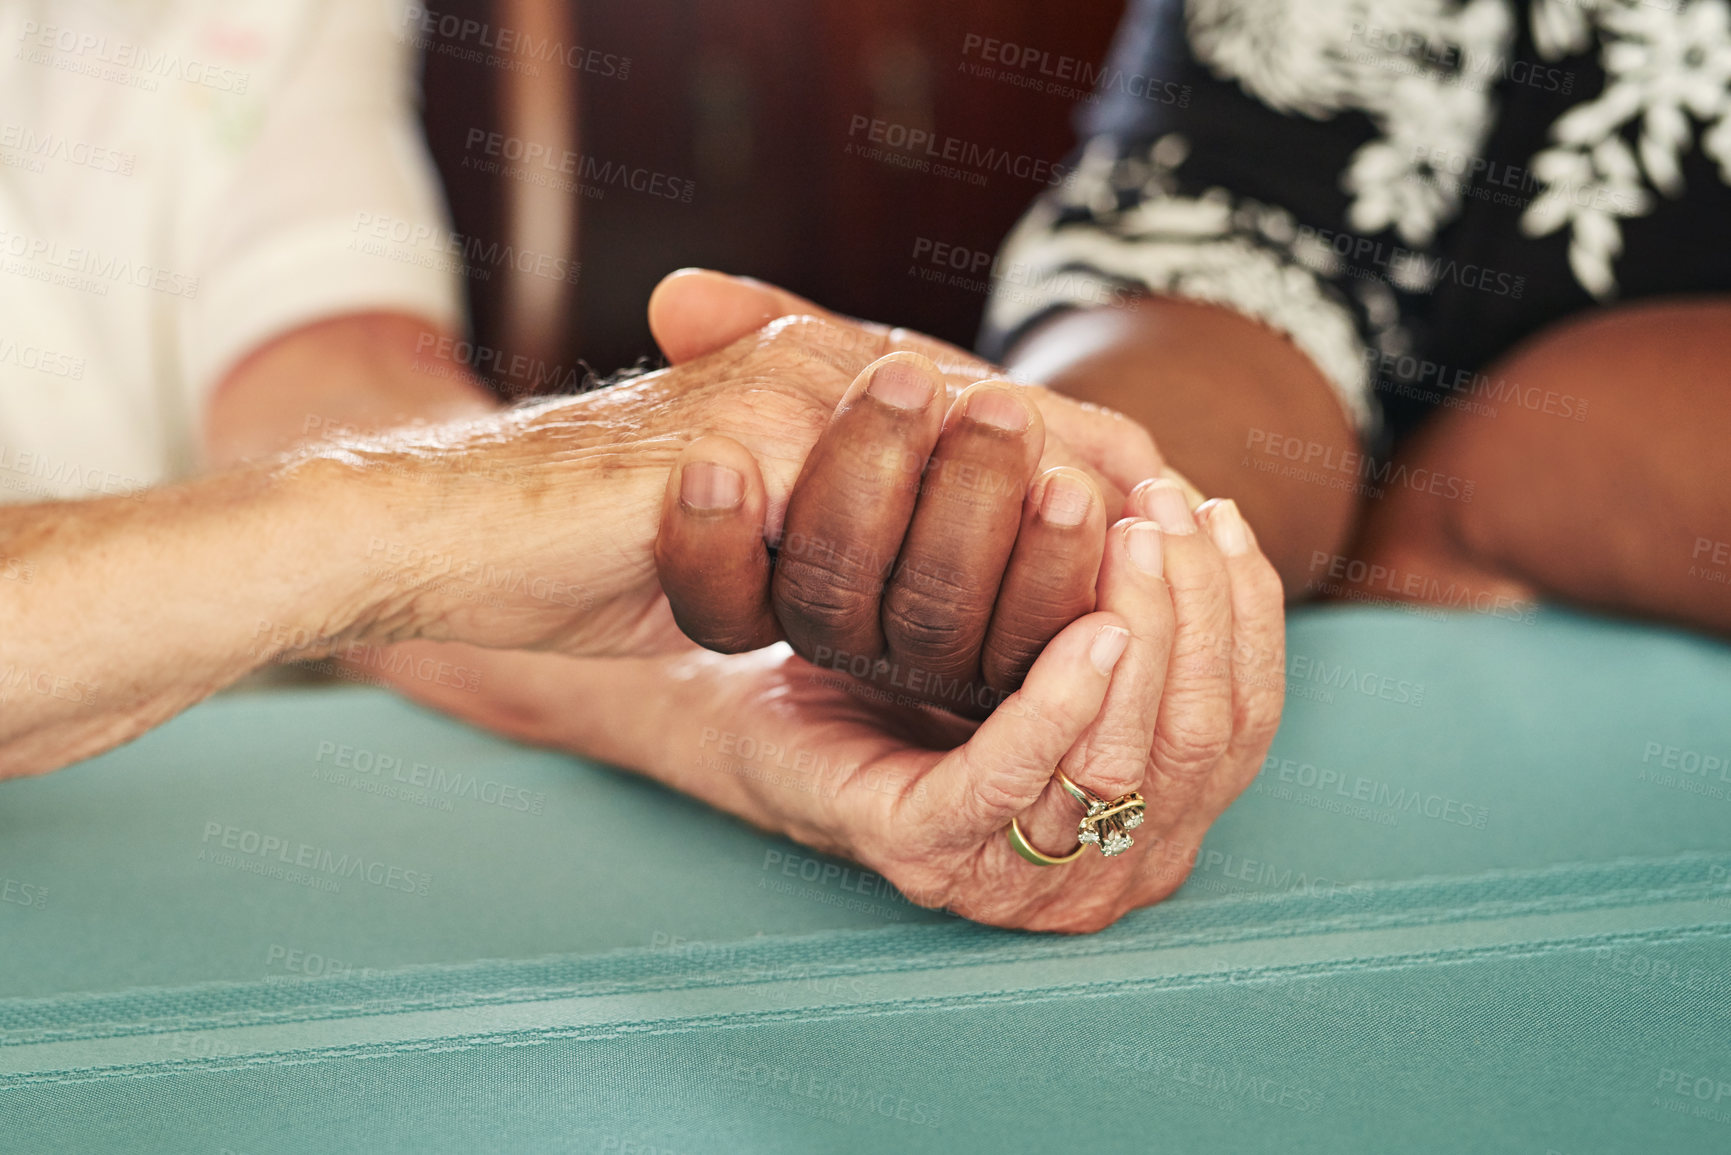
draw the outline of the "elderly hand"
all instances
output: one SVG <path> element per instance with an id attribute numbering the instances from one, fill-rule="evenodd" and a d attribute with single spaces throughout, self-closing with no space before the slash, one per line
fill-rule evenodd
<path id="1" fill-rule="evenodd" d="M 795 486 L 773 569 L 752 525 L 761 519 L 758 508 L 698 509 L 670 488 L 657 550 L 662 584 L 684 633 L 710 649 L 737 653 L 787 637 L 801 657 L 861 677 L 911 700 L 924 700 L 978 718 L 1020 684 L 1035 656 L 1064 625 L 1092 607 L 1107 511 L 1160 464 L 1148 436 L 1132 423 L 1039 389 L 996 379 L 986 364 L 933 338 L 823 315 L 863 345 L 888 341 L 902 351 L 862 369 Z M 665 279 L 651 299 L 650 318 L 658 339 L 677 363 L 766 319 L 818 308 L 773 286 L 703 271 L 684 271 Z M 750 455 L 712 440 L 694 445 L 681 462 L 697 477 L 753 471 Z M 1051 432 L 1051 420 L 1091 448 L 1085 456 Z"/>
<path id="2" fill-rule="evenodd" d="M 656 550 L 661 584 L 685 635 L 711 649 L 732 653 L 759 648 L 788 637 L 797 653 L 820 666 L 863 678 L 907 700 L 928 702 L 979 718 L 1020 685 L 1036 656 L 1065 625 L 1093 609 L 1107 517 L 1097 485 L 1084 471 L 1063 465 L 1035 474 L 1044 444 L 1043 423 L 1025 388 L 1001 380 L 976 383 L 946 405 L 945 378 L 931 361 L 904 351 L 873 362 L 856 379 L 808 458 L 791 495 L 772 571 L 762 534 L 762 489 L 751 454 L 727 438 L 703 438 L 685 449 L 669 484 Z M 741 497 L 731 508 L 691 503 L 687 492 L 707 492 L 720 471 Z"/>
<path id="3" fill-rule="evenodd" d="M 733 727 L 791 750 L 816 749 L 841 767 L 829 799 L 747 779 L 746 787 L 791 836 L 863 862 L 924 905 L 942 906 L 980 922 L 1033 929 L 1088 932 L 1173 892 L 1188 874 L 1207 828 L 1256 775 L 1277 727 L 1282 703 L 1284 654 L 1281 585 L 1230 502 L 1207 505 L 1198 527 L 1174 486 L 1161 482 L 1139 488 L 1109 534 L 1099 579 L 1099 609 L 1062 630 L 1035 662 L 1025 682 L 976 731 L 932 713 L 870 703 L 794 658 L 775 659 L 756 679 Z M 1108 800 L 1137 789 L 1147 801 L 1146 819 L 1128 851 L 1108 859 L 1092 848 L 1065 865 L 1038 868 L 1017 855 L 1005 836 L 1008 821 L 1018 817 L 1031 844 L 1050 856 L 1073 850 L 1082 809 L 1053 781 L 1055 768 Z"/>
<path id="4" fill-rule="evenodd" d="M 558 398 L 428 433 L 400 431 L 378 438 L 338 440 L 307 451 L 401 479 L 394 503 L 415 530 L 379 544 L 376 571 L 386 576 L 378 603 L 366 606 L 371 640 L 396 641 L 415 636 L 498 647 L 552 649 L 571 654 L 614 655 L 663 652 L 680 644 L 656 579 L 652 555 L 658 505 L 667 471 L 685 445 L 710 433 L 736 441 L 762 470 L 761 535 L 777 540 L 793 484 L 810 450 L 859 371 L 885 353 L 911 344 L 949 357 L 945 395 L 988 368 L 928 338 L 821 315 L 780 316 L 700 356 L 690 356 L 668 369 L 574 398 Z M 1130 421 L 1038 389 L 1022 388 L 1046 432 L 1037 452 L 1042 472 L 1062 465 L 1086 474 L 1110 501 L 1161 464 L 1148 438 Z M 735 496 L 726 473 L 712 473 L 690 500 L 730 505 Z"/>
<path id="5" fill-rule="evenodd" d="M 786 790 L 785 775 L 740 774 L 748 814 L 801 840 L 866 862 L 918 900 L 1003 925 L 1087 930 L 1168 893 L 1183 880 L 1207 826 L 1255 775 L 1281 716 L 1283 657 L 1282 586 L 1232 502 L 1209 502 L 1193 514 L 1179 485 L 1163 479 L 1136 486 L 1111 531 L 1091 482 L 1077 471 L 1053 470 L 1024 504 L 1021 491 L 1039 453 L 1038 422 L 1011 385 L 971 385 L 943 417 L 936 410 L 938 370 L 918 355 L 898 352 L 862 372 L 811 455 L 791 498 L 782 550 L 772 572 L 758 526 L 758 484 L 748 453 L 718 437 L 691 444 L 680 469 L 727 468 L 743 479 L 745 496 L 733 511 L 694 510 L 680 500 L 680 477 L 671 478 L 656 555 L 675 614 L 692 637 L 722 649 L 753 649 L 785 633 L 819 668 L 772 650 L 757 664 L 698 666 L 740 677 L 750 693 L 718 711 L 694 706 L 757 749 L 800 752 L 834 770 L 830 780 Z M 1140 790 L 1148 806 L 1132 868 L 1090 852 L 1048 874 L 1013 855 L 1003 829 L 1017 817 L 1030 844 L 1058 857 L 1075 847 L 1082 807 L 1052 783 L 1055 766 L 1106 800 Z M 915 708 L 922 699 L 975 715 L 999 708 L 970 738 L 967 723 Z M 1044 498 L 1072 484 L 1079 500 L 1054 523 Z M 982 397 L 998 408 L 998 421 L 979 422 L 970 403 Z M 979 684 L 993 693 L 956 700 L 956 690 Z"/>
<path id="6" fill-rule="evenodd" d="M 642 661 L 573 661 L 551 655 L 479 654 L 484 679 L 508 695 L 476 720 L 519 737 L 631 766 L 763 827 L 877 870 L 914 901 L 995 925 L 1074 932 L 1095 930 L 1174 891 L 1189 873 L 1208 826 L 1254 778 L 1275 732 L 1282 704 L 1284 653 L 1279 581 L 1230 503 L 1210 503 L 1194 518 L 1172 484 L 1159 482 L 1136 489 L 1107 537 L 1098 583 L 1100 609 L 1063 628 L 1035 661 L 1024 683 L 983 723 L 893 701 L 894 696 L 807 662 L 780 646 L 734 656 L 700 652 Z M 1091 847 L 1067 865 L 1040 868 L 1019 857 L 1006 838 L 1007 824 L 1018 817 L 1032 845 L 1055 857 L 1074 849 L 1081 808 L 1054 783 L 1055 768 L 1107 799 L 1138 789 L 1147 800 L 1146 818 L 1128 851 L 1108 859 Z M 428 686 L 415 696 L 475 717 L 474 695 Z"/>

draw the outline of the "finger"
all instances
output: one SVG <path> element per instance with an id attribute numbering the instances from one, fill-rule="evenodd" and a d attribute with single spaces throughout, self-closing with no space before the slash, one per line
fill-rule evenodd
<path id="1" fill-rule="evenodd" d="M 1093 482 L 1080 470 L 1061 468 L 1047 471 L 1036 478 L 996 600 L 981 657 L 981 678 L 993 689 L 1009 693 L 1018 688 L 1041 651 L 1064 626 L 1095 608 L 1095 588 L 1105 544 L 1105 505 Z"/>
<path id="2" fill-rule="evenodd" d="M 1127 493 L 1141 481 L 1161 475 L 1166 465 L 1152 437 L 1144 426 L 1120 413 L 1095 404 L 1045 392 L 1040 404 L 1049 432 L 1064 443 L 1084 462 L 1099 472 L 1121 492 Z"/>
<path id="3" fill-rule="evenodd" d="M 1010 819 L 1026 811 L 1046 787 L 1060 761 L 1099 712 L 1111 678 L 1129 640 L 1129 631 L 1117 614 L 1094 613 L 1076 621 L 1058 635 L 1036 661 L 1023 686 L 984 721 L 967 743 L 938 761 L 920 781 L 923 789 L 906 792 L 898 799 L 894 819 L 899 829 L 916 832 L 932 852 L 972 850 L 989 837 L 999 837 Z"/>
<path id="4" fill-rule="evenodd" d="M 789 500 L 772 583 L 772 606 L 795 651 L 820 665 L 831 664 L 838 655 L 877 659 L 885 649 L 879 614 L 885 584 L 899 554 L 919 496 L 920 474 L 940 434 L 942 380 L 928 361 L 903 352 L 874 363 L 852 383 L 832 419 L 807 458 Z"/>
<path id="5" fill-rule="evenodd" d="M 1279 726 L 1284 702 L 1285 641 L 1283 585 L 1233 501 L 1206 502 L 1198 516 L 1224 558 L 1230 582 L 1233 627 L 1232 668 L 1233 702 L 1233 737 L 1219 771 L 1209 783 L 1200 802 L 1203 820 L 1211 822 L 1255 779 Z"/>
<path id="6" fill-rule="evenodd" d="M 951 409 L 928 463 L 917 504 L 883 601 L 882 627 L 890 661 L 930 685 L 978 686 L 980 656 L 1004 571 L 1015 545 L 1026 493 L 1043 445 L 1043 429 L 1036 410 L 1024 400 L 1021 388 L 1004 382 L 981 382 L 966 390 Z"/>
<path id="7" fill-rule="evenodd" d="M 1155 522 L 1127 517 L 1109 531 L 1099 584 L 1099 608 L 1119 615 L 1131 630 L 1131 640 L 1113 676 L 1102 710 L 1060 764 L 1071 780 L 1109 801 L 1144 787 L 1174 639 L 1175 609 L 1163 575 L 1164 535 Z M 1055 783 L 1047 789 L 1023 822 L 1035 844 L 1062 853 L 1075 846 L 1081 806 Z"/>
<path id="8" fill-rule="evenodd" d="M 1048 427 L 1044 450 L 1036 470 L 1039 476 L 1061 468 L 1070 469 L 1084 476 L 1101 496 L 1103 512 L 1121 508 L 1127 499 L 1127 488 L 1119 485 L 1093 466 L 1080 458 L 1074 449 L 1051 433 Z M 1030 389 L 1030 393 L 1037 393 L 1037 390 Z"/>
<path id="9" fill-rule="evenodd" d="M 1162 468 L 1157 478 L 1144 479 L 1150 481 L 1163 479 L 1172 483 L 1181 489 L 1184 495 L 1186 504 L 1193 513 L 1197 513 L 1208 499 L 1183 475 L 1169 466 Z M 1142 497 L 1138 492 L 1138 487 L 1133 487 L 1126 494 L 1121 506 L 1123 517 L 1142 517 L 1141 511 L 1144 507 Z"/>
<path id="10" fill-rule="evenodd" d="M 680 455 L 670 473 L 655 550 L 658 575 L 677 624 L 692 642 L 723 653 L 748 652 L 779 641 L 781 634 L 770 607 L 770 563 L 762 535 L 767 495 L 757 462 L 743 446 L 724 436 L 705 436 L 691 443 Z"/>
<path id="11" fill-rule="evenodd" d="M 1187 503 L 1194 512 L 1207 500 L 1198 488 L 1185 476 L 1169 466 L 1164 466 L 1160 472 L 1160 476 L 1175 483 L 1184 491 Z"/>
<path id="12" fill-rule="evenodd" d="M 1164 577 L 1171 594 L 1175 617 L 1173 645 L 1151 748 L 1152 757 L 1144 790 L 1149 832 L 1158 836 L 1175 825 L 1194 804 L 1231 740 L 1233 720 L 1233 690 L 1231 676 L 1232 613 L 1231 594 L 1225 562 L 1208 534 L 1202 533 L 1179 485 L 1164 479 L 1140 485 L 1130 499 L 1142 515 L 1156 521 L 1162 529 Z"/>

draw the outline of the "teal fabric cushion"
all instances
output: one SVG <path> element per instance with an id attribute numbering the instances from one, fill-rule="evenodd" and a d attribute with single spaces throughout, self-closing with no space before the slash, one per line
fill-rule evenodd
<path id="1" fill-rule="evenodd" d="M 0 1151 L 564 1151 L 632 1153 L 1045 1150 L 1642 1152 L 1731 1150 L 1731 650 L 1699 637 L 1546 611 L 1530 622 L 1352 608 L 1301 612 L 1291 621 L 1288 717 L 1259 781 L 1213 830 L 1190 882 L 1172 899 L 1093 937 L 1069 938 L 994 931 L 913 907 L 873 875 L 759 833 L 639 779 L 562 755 L 520 748 L 364 688 L 232 695 L 205 704 L 128 747 L 44 778 L 0 785 Z"/>

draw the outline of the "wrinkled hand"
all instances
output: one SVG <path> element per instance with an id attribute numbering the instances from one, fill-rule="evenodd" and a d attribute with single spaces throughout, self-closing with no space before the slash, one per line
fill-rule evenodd
<path id="1" fill-rule="evenodd" d="M 656 582 L 652 552 L 667 471 L 687 443 L 708 434 L 726 435 L 745 447 L 759 464 L 776 520 L 800 468 L 851 380 L 825 351 L 833 336 L 826 321 L 790 317 L 692 362 L 578 396 L 551 398 L 454 424 L 332 439 L 307 447 L 303 456 L 352 468 L 384 485 L 387 516 L 376 543 L 377 605 L 364 612 L 373 639 L 433 638 L 504 648 L 544 649 L 591 655 L 655 652 L 682 646 Z"/>
<path id="2" fill-rule="evenodd" d="M 1108 535 L 1099 578 L 1099 609 L 1064 628 L 1040 654 L 1022 686 L 982 723 L 892 701 L 894 696 L 811 664 L 779 646 L 733 657 L 698 651 L 651 661 L 575 661 L 547 655 L 483 654 L 464 660 L 501 663 L 506 676 L 483 664 L 483 679 L 512 697 L 478 720 L 516 736 L 629 765 L 761 826 L 878 871 L 914 901 L 995 925 L 1074 932 L 1095 930 L 1176 890 L 1192 868 L 1207 827 L 1256 776 L 1278 723 L 1283 695 L 1284 648 L 1280 581 L 1229 503 L 1210 503 L 1194 519 L 1171 484 L 1162 482 L 1138 488 Z M 1107 798 L 1138 789 L 1147 800 L 1147 816 L 1128 851 L 1109 860 L 1091 847 L 1072 863 L 1043 869 L 1026 862 L 1010 848 L 1004 829 L 1018 815 L 1033 845 L 1055 856 L 1074 848 L 1080 808 L 1052 782 L 1055 768 Z M 415 696 L 472 716 L 476 696 L 428 686 Z"/>
<path id="3" fill-rule="evenodd" d="M 670 479 L 656 549 L 661 584 L 683 633 L 706 648 L 731 653 L 760 648 L 786 637 L 798 654 L 822 667 L 864 679 L 908 700 L 928 702 L 981 718 L 1020 685 L 1037 655 L 1064 626 L 1093 609 L 1107 513 L 1095 482 L 1078 468 L 1060 466 L 1034 474 L 1044 443 L 1043 423 L 1025 388 L 1005 382 L 974 383 L 946 406 L 945 380 L 932 361 L 905 351 L 874 362 L 857 378 L 809 456 L 792 493 L 773 567 L 762 537 L 764 491 L 750 453 L 724 437 L 703 438 L 686 448 Z M 711 500 L 722 477 L 732 506 Z"/>
<path id="4" fill-rule="evenodd" d="M 666 277 L 651 299 L 650 320 L 658 340 L 675 364 L 783 315 L 821 315 L 850 350 L 898 349 L 890 356 L 865 365 L 802 471 L 789 505 L 773 566 L 752 526 L 763 519 L 750 454 L 710 438 L 687 449 L 668 492 L 657 550 L 661 581 L 683 632 L 707 648 L 736 653 L 788 638 L 801 657 L 920 700 L 980 718 L 1020 684 L 1035 656 L 1063 625 L 1092 609 L 1107 511 L 1121 506 L 1126 491 L 1162 465 L 1147 434 L 1133 422 L 1042 389 L 1010 382 L 970 354 L 920 334 L 836 317 L 783 290 L 749 280 L 694 269 Z M 710 504 L 719 477 L 733 506 Z"/>
<path id="5" fill-rule="evenodd" d="M 809 459 L 790 500 L 781 552 L 773 563 L 751 530 L 755 517 L 688 508 L 671 478 L 657 551 L 664 585 L 688 634 L 717 649 L 748 650 L 784 633 L 820 670 L 773 650 L 752 659 L 706 659 L 712 677 L 734 682 L 717 719 L 743 736 L 736 750 L 775 750 L 834 770 L 828 782 L 802 783 L 735 765 L 749 804 L 732 807 L 805 842 L 869 864 L 917 901 L 1001 925 L 1070 931 L 1096 929 L 1175 890 L 1191 869 L 1208 826 L 1255 776 L 1278 725 L 1283 697 L 1283 598 L 1279 581 L 1232 502 L 1210 502 L 1193 514 L 1181 478 L 1136 485 L 1101 550 L 1104 508 L 1088 474 L 1058 468 L 1035 477 L 1026 502 L 1006 501 L 1042 454 L 1043 421 L 1017 421 L 1011 404 L 991 430 L 969 420 L 974 396 L 1019 400 L 1000 383 L 965 385 L 979 365 L 951 362 L 950 381 L 966 388 L 940 421 L 926 397 L 935 367 L 907 352 L 865 368 Z M 1053 767 L 1107 799 L 1139 789 L 1149 808 L 1129 852 L 1109 860 L 1092 849 L 1063 867 L 1039 868 L 1016 856 L 1004 835 L 1008 820 L 1019 817 L 1030 841 L 1056 857 L 1075 848 L 1081 807 L 1053 783 Z M 920 685 L 963 685 L 973 670 L 1001 707 L 970 736 L 968 723 L 909 707 Z M 724 464 L 744 477 L 745 507 L 753 504 L 751 461 L 738 448 L 713 439 L 689 446 L 681 465 Z M 1078 523 L 1055 525 L 1044 498 L 1062 493 L 1058 480 L 1076 483 Z M 692 283 L 734 305 L 751 300 L 728 280 L 697 273 Z M 901 364 L 875 398 L 876 372 Z M 699 777 L 684 784 L 700 794 L 717 786 Z M 907 342 L 943 358 L 945 350 L 913 337 Z M 762 318 L 746 308 L 738 324 Z"/>
<path id="6" fill-rule="evenodd" d="M 1187 876 L 1208 826 L 1256 776 L 1278 724 L 1283 694 L 1284 649 L 1280 582 L 1230 502 L 1205 506 L 1199 528 L 1175 486 L 1162 482 L 1138 488 L 1108 538 L 1099 578 L 1099 609 L 1064 628 L 1039 656 L 1024 682 L 978 729 L 940 714 L 870 701 L 869 692 L 776 651 L 740 660 L 750 673 L 716 657 L 713 676 L 742 683 L 731 691 L 717 686 L 725 726 L 788 750 L 820 752 L 836 770 L 831 789 L 807 792 L 742 774 L 744 787 L 779 830 L 878 870 L 915 901 L 997 925 L 1061 931 L 1092 931 L 1171 893 Z M 1081 808 L 1052 782 L 1055 767 L 1107 799 L 1139 789 L 1148 811 L 1129 851 L 1108 860 L 1093 848 L 1063 867 L 1038 868 L 1016 855 L 1004 835 L 1009 819 L 1019 816 L 1032 844 L 1055 856 L 1074 849 Z"/>
<path id="7" fill-rule="evenodd" d="M 734 657 L 691 651 L 650 661 L 576 661 L 553 655 L 460 650 L 494 692 L 480 696 L 432 685 L 411 688 L 411 695 L 510 734 L 629 765 L 759 824 L 876 869 L 916 901 L 1001 926 L 1089 931 L 1172 892 L 1188 873 L 1208 825 L 1255 776 L 1278 723 L 1285 665 L 1279 581 L 1231 503 L 1209 503 L 1193 516 L 1177 483 L 1136 486 L 1106 539 L 1095 590 L 1098 609 L 1057 632 L 1020 685 L 983 724 L 907 704 L 776 647 Z M 926 340 L 852 322 L 802 317 L 780 320 L 721 351 L 765 375 L 733 377 L 712 396 L 696 388 L 684 417 L 714 405 L 700 431 L 729 439 L 761 470 L 763 514 L 749 541 L 781 538 L 796 478 L 855 376 L 878 357 Z M 1046 437 L 1038 469 L 1070 464 L 1096 481 L 1127 486 L 1159 466 L 1150 444 L 1138 452 L 1123 420 L 1032 389 Z M 1003 834 L 1010 817 L 1020 817 L 1032 843 L 1055 855 L 1073 848 L 1079 808 L 1052 781 L 1056 766 L 1106 798 L 1138 788 L 1148 800 L 1147 818 L 1128 853 L 1108 860 L 1092 849 L 1065 867 L 1037 868 L 1014 854 Z M 603 639 L 615 654 L 678 647 L 658 586 L 636 605 L 640 629 Z M 701 376 L 673 377 L 679 368 L 709 366 L 711 354 L 689 364 L 669 347 L 676 369 L 627 384 L 663 416 L 678 410 L 678 386 L 701 386 Z M 756 748 L 795 752 L 793 773 L 767 772 L 717 748 L 720 732 L 747 736 Z M 617 552 L 654 580 L 648 543 L 621 548 L 575 518 L 571 548 Z M 811 360 L 791 383 L 782 364 L 748 360 L 763 343 L 790 340 Z M 694 434 L 666 435 L 648 519 L 658 516 L 671 467 Z M 976 363 L 947 382 L 943 410 L 980 372 Z M 763 591 L 769 556 L 750 554 L 749 568 Z M 411 649 L 448 654 L 453 647 L 413 642 Z M 1069 422 L 1082 426 L 1082 437 L 1056 435 Z"/>
<path id="8" fill-rule="evenodd" d="M 811 311 L 729 333 L 727 343 L 697 355 L 688 341 L 672 367 L 580 396 L 549 399 L 459 425 L 324 443 L 316 452 L 376 464 L 411 481 L 398 501 L 406 523 L 430 508 L 427 525 L 382 546 L 379 567 L 389 579 L 378 605 L 366 608 L 371 640 L 394 641 L 416 636 L 491 646 L 605 655 L 658 653 L 683 646 L 656 579 L 652 550 L 665 478 L 684 445 L 709 434 L 736 440 L 761 467 L 765 495 L 761 533 L 777 541 L 789 495 L 807 455 L 859 371 L 882 355 L 910 345 L 936 352 L 970 382 L 988 367 L 927 337 L 835 318 L 801 301 Z M 1047 428 L 1040 466 L 1082 468 L 1115 501 L 1117 479 L 1148 477 L 1160 463 L 1147 436 L 1133 422 L 1038 389 L 1026 389 Z M 690 294 L 657 292 L 661 317 Z M 946 376 L 946 392 L 960 392 L 956 379 Z"/>

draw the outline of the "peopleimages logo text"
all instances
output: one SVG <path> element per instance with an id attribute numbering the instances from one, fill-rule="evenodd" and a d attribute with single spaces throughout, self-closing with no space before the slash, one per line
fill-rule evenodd
<path id="1" fill-rule="evenodd" d="M 1065 164 L 980 144 L 929 130 L 855 113 L 851 118 L 848 134 L 851 140 L 863 134 L 870 143 L 936 162 L 954 165 L 980 173 L 997 172 L 1047 185 L 1059 185 L 1071 171 Z"/>
<path id="2" fill-rule="evenodd" d="M 1139 73 L 1130 73 L 1109 63 L 1097 63 L 1030 45 L 1023 45 L 969 32 L 964 36 L 962 55 L 1042 79 L 1040 83 L 1022 86 L 1083 99 L 1097 98 L 1100 94 L 1119 93 L 1154 102 L 1187 107 L 1191 96 L 1190 87 Z"/>
<path id="3" fill-rule="evenodd" d="M 210 851 L 229 851 L 235 854 L 335 878 L 355 878 L 375 886 L 425 897 L 428 893 L 433 876 L 428 872 L 412 870 L 358 854 L 338 853 L 329 849 L 215 821 L 205 823 L 202 841 Z"/>

